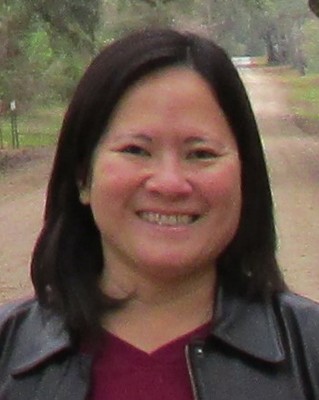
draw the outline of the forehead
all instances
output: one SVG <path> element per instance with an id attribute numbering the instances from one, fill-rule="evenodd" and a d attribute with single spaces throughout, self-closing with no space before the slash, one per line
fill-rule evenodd
<path id="1" fill-rule="evenodd" d="M 205 79 L 198 73 L 190 68 L 184 67 L 170 67 L 155 72 L 142 78 L 129 87 L 117 104 L 109 121 L 107 132 L 109 140 L 123 134 L 153 133 L 158 136 L 165 137 L 169 136 L 183 138 L 190 135 L 199 134 L 203 136 L 213 136 L 219 139 L 223 137 L 230 141 L 234 141 L 234 137 L 223 112 L 211 88 Z"/>
<path id="2" fill-rule="evenodd" d="M 199 73 L 188 67 L 182 66 L 176 66 L 160 69 L 143 77 L 131 85 L 124 93 L 117 103 L 109 120 L 109 127 L 115 119 L 130 118 L 139 118 L 141 123 L 143 118 L 149 113 L 161 114 L 162 118 L 164 115 L 168 123 L 181 115 L 186 122 L 190 111 L 196 111 L 199 120 L 201 114 L 218 115 L 225 119 L 224 114 L 217 100 L 213 90 L 208 83 Z"/>
<path id="3" fill-rule="evenodd" d="M 185 96 L 194 90 L 200 92 L 201 95 L 207 95 L 210 99 L 214 97 L 212 89 L 209 84 L 198 72 L 191 68 L 186 66 L 169 66 L 150 73 L 136 81 L 127 89 L 122 97 L 126 97 L 134 95 L 141 95 L 150 91 L 161 92 L 162 96 L 171 96 L 177 93 Z M 155 102 L 156 98 L 153 99 Z"/>

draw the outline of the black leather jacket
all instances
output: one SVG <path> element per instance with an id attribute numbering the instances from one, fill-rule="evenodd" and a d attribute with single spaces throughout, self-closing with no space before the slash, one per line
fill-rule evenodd
<path id="1" fill-rule="evenodd" d="M 210 336 L 205 342 L 191 343 L 186 352 L 196 400 L 319 400 L 319 305 L 309 300 L 290 293 L 280 294 L 273 302 L 255 303 L 228 296 L 220 289 L 215 310 L 214 322 Z M 64 329 L 61 319 L 40 307 L 36 300 L 30 300 L 17 305 L 5 306 L 0 310 L 0 400 L 84 400 L 90 384 L 91 357 L 73 350 L 68 333 Z"/>

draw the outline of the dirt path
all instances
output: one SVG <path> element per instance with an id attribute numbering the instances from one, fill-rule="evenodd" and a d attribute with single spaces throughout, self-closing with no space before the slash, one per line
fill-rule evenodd
<path id="1" fill-rule="evenodd" d="M 291 117 L 283 88 L 268 75 L 259 70 L 243 70 L 242 75 L 252 100 L 264 142 L 274 191 L 278 230 L 280 239 L 279 259 L 288 281 L 294 290 L 319 300 L 319 157 L 319 132 L 317 137 L 307 135 L 295 126 Z M 39 159 L 26 163 L 20 169 L 12 171 L 0 178 L 0 303 L 32 292 L 29 277 L 29 261 L 32 248 L 41 224 L 42 212 L 46 183 L 52 159 L 52 152 L 48 151 Z"/>
<path id="2" fill-rule="evenodd" d="M 16 169 L 10 170 L 5 174 L 0 174 L 0 285 L 0 303 L 12 298 L 20 297 L 32 292 L 29 276 L 29 262 L 32 249 L 41 225 L 42 213 L 44 202 L 45 188 L 49 173 L 53 152 L 53 150 L 48 149 L 34 160 L 25 163 Z"/>
<path id="3" fill-rule="evenodd" d="M 286 101 L 285 92 L 282 86 L 277 84 L 272 77 L 257 70 L 251 72 L 244 70 L 242 74 L 252 100 L 254 109 L 257 117 L 266 151 L 274 196 L 277 226 L 279 237 L 279 258 L 280 264 L 285 273 L 287 281 L 293 290 L 319 300 L 319 156 L 319 135 L 311 136 L 303 132 L 295 125 Z"/>

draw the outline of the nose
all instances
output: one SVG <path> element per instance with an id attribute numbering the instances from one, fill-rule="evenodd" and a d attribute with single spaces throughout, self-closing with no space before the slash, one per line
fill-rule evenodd
<path id="1" fill-rule="evenodd" d="M 188 178 L 187 172 L 181 161 L 174 159 L 170 158 L 166 158 L 160 162 L 158 161 L 153 167 L 150 175 L 147 180 L 145 185 L 148 191 L 166 196 L 166 197 L 177 198 L 189 195 L 192 191 L 192 185 Z"/>

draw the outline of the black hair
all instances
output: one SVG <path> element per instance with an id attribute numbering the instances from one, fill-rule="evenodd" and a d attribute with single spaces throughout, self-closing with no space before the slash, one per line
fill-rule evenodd
<path id="1" fill-rule="evenodd" d="M 79 185 L 85 185 L 89 178 L 92 155 L 101 137 L 105 132 L 111 113 L 122 95 L 129 86 L 144 76 L 162 68 L 181 64 L 190 66 L 207 81 L 214 93 L 225 115 L 237 141 L 242 167 L 242 207 L 239 228 L 233 240 L 217 260 L 218 282 L 227 290 L 237 295 L 261 298 L 282 290 L 285 286 L 276 261 L 276 238 L 271 191 L 263 151 L 255 118 L 247 95 L 238 73 L 225 51 L 211 41 L 191 33 L 183 33 L 169 29 L 146 29 L 129 35 L 108 45 L 92 62 L 79 83 L 66 113 L 60 134 L 52 171 L 48 187 L 43 228 L 36 243 L 31 264 L 31 274 L 37 297 L 42 304 L 57 310 L 63 314 L 68 328 L 75 334 L 98 331 L 103 313 L 119 304 L 103 294 L 99 286 L 99 281 L 103 268 L 103 257 L 100 235 L 93 219 L 90 207 L 84 206 L 79 199 Z"/>

